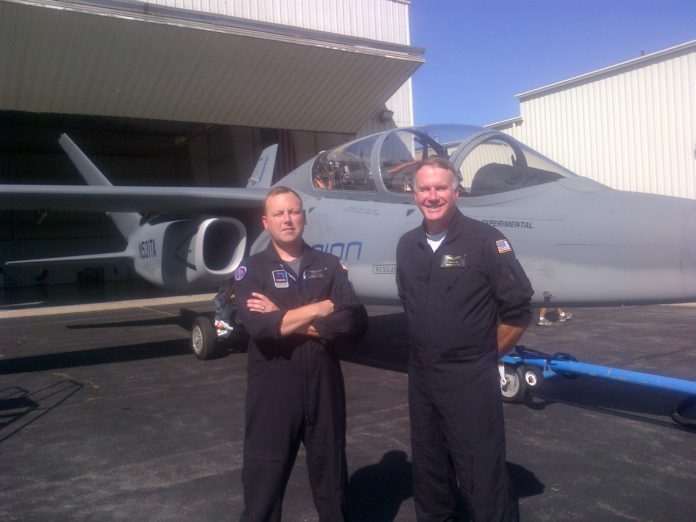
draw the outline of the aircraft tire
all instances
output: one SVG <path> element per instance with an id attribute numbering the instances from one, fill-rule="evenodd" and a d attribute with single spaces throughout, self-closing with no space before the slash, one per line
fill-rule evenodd
<path id="1" fill-rule="evenodd" d="M 522 370 L 523 379 L 530 391 L 535 391 L 541 388 L 543 384 L 544 380 L 543 370 L 537 366 L 529 365 L 524 365 L 519 368 Z"/>
<path id="2" fill-rule="evenodd" d="M 202 360 L 207 360 L 215 357 L 217 353 L 217 339 L 214 327 L 210 320 L 206 317 L 200 316 L 194 320 L 191 331 L 191 347 L 193 352 L 197 359 Z"/>
<path id="3" fill-rule="evenodd" d="M 510 403 L 521 403 L 526 399 L 529 389 L 525 381 L 523 366 L 516 367 L 506 364 L 504 366 L 505 380 L 507 382 L 503 385 L 501 382 L 501 387 L 502 401 Z"/>

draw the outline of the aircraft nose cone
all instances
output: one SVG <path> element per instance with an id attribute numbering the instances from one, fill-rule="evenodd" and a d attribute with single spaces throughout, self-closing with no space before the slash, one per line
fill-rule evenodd
<path id="1" fill-rule="evenodd" d="M 694 206 L 685 221 L 682 239 L 681 265 L 683 282 L 685 293 L 687 297 L 693 297 L 696 301 L 696 206 Z"/>

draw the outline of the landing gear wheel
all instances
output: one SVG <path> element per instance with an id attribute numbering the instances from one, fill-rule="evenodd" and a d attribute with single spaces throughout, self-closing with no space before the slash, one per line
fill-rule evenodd
<path id="1" fill-rule="evenodd" d="M 216 333 L 212 323 L 207 317 L 197 317 L 194 321 L 191 332 L 191 345 L 194 355 L 200 360 L 207 360 L 215 357 L 217 352 Z"/>
<path id="2" fill-rule="evenodd" d="M 524 365 L 519 368 L 522 372 L 522 376 L 525 383 L 528 387 L 530 391 L 535 391 L 539 389 L 543 384 L 544 380 L 543 370 L 536 366 L 528 365 Z"/>
<path id="3" fill-rule="evenodd" d="M 696 396 L 691 396 L 679 403 L 674 409 L 671 415 L 673 420 L 679 424 L 691 428 L 696 428 Z"/>
<path id="4" fill-rule="evenodd" d="M 510 403 L 519 403 L 524 401 L 528 392 L 528 388 L 524 378 L 524 373 L 522 367 L 516 368 L 506 364 L 504 366 L 505 384 L 501 383 L 501 392 L 503 401 Z"/>

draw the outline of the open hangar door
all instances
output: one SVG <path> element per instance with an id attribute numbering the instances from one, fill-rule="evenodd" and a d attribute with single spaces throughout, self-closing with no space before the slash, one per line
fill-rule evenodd
<path id="1" fill-rule="evenodd" d="M 57 142 L 61 133 L 68 134 L 114 185 L 244 187 L 263 148 L 274 143 L 280 143 L 275 175 L 278 179 L 320 150 L 349 139 L 352 135 L 336 133 L 317 133 L 225 125 L 122 118 L 0 111 L 0 170 L 3 183 L 32 184 L 85 184 L 75 167 Z M 125 247 L 125 240 L 105 213 L 38 211 L 0 211 L 0 262 L 3 270 L 0 285 L 7 287 L 78 283 L 87 284 L 136 279 L 128 261 L 89 262 L 61 265 L 4 266 L 5 261 L 120 251 Z"/>

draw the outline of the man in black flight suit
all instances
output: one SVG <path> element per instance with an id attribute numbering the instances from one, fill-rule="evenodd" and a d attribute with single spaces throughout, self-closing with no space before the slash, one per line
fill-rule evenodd
<path id="1" fill-rule="evenodd" d="M 284 492 L 301 442 L 305 445 L 309 478 L 315 505 L 321 521 L 343 521 L 347 472 L 345 453 L 346 418 L 344 385 L 339 359 L 333 341 L 364 334 L 366 323 L 365 309 L 358 302 L 345 270 L 335 256 L 312 249 L 301 239 L 306 221 L 300 196 L 287 187 L 274 187 L 264 201 L 263 225 L 272 238 L 267 248 L 243 261 L 235 273 L 235 300 L 238 316 L 250 337 L 248 357 L 243 476 L 245 510 L 240 519 L 245 522 L 280 521 Z"/>
<path id="2" fill-rule="evenodd" d="M 453 167 L 444 158 L 433 157 L 420 161 L 414 176 L 415 200 L 424 217 L 423 225 L 402 235 L 397 248 L 397 286 L 408 318 L 410 339 L 409 384 L 414 497 L 418 522 L 458 520 L 458 491 L 463 497 L 470 521 L 510 522 L 518 519 L 517 501 L 506 469 L 504 422 L 497 359 L 517 343 L 531 319 L 530 301 L 533 291 L 507 240 L 494 228 L 463 215 L 456 206 L 458 183 Z"/>

